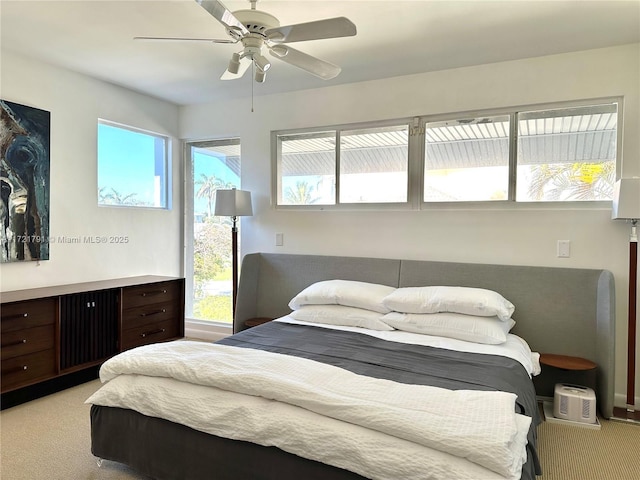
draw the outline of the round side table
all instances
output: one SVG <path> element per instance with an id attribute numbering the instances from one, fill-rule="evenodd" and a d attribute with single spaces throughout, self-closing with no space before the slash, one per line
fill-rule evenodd
<path id="1" fill-rule="evenodd" d="M 597 364 L 590 360 L 583 358 L 571 356 L 546 353 L 540 353 L 541 374 L 534 378 L 534 382 L 538 396 L 547 397 L 554 397 L 554 392 L 555 384 L 562 383 L 581 386 L 590 388 L 597 392 L 596 386 L 597 382 L 596 374 L 597 370 Z"/>

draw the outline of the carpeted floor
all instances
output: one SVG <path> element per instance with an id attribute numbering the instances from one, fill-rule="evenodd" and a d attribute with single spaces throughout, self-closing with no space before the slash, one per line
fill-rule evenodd
<path id="1" fill-rule="evenodd" d="M 100 469 L 90 450 L 90 423 L 89 418 L 90 406 L 83 403 L 101 384 L 96 380 L 76 387 L 5 410 L 0 413 L 1 444 L 0 463 L 0 479 L 5 480 L 146 480 L 146 478 L 115 462 L 104 462 Z"/>
<path id="2" fill-rule="evenodd" d="M 5 480 L 149 480 L 122 465 L 105 461 L 100 469 L 90 451 L 89 406 L 83 403 L 100 385 L 97 380 L 0 412 L 1 441 L 0 448 L 0 479 Z M 538 428 L 539 442 L 539 452 L 544 472 L 540 480 L 640 480 L 640 425 L 630 424 L 613 421 L 602 421 L 602 430 L 594 430 L 545 422 Z"/>
<path id="3" fill-rule="evenodd" d="M 547 422 L 543 422 L 538 428 L 538 448 L 543 469 L 542 480 L 640 480 L 640 425 L 615 421 L 601 420 L 601 430 L 596 430 Z"/>

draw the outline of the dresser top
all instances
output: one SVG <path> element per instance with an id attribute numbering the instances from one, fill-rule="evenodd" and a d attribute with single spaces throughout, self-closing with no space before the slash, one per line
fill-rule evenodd
<path id="1" fill-rule="evenodd" d="M 126 287 L 182 279 L 179 277 L 149 275 L 145 276 L 130 277 L 98 281 L 71 284 L 37 288 L 0 292 L 0 299 L 1 303 L 6 303 L 71 294 L 78 293 Z"/>

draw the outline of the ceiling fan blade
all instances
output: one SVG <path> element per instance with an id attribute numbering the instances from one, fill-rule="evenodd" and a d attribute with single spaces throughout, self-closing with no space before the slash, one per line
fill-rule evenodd
<path id="1" fill-rule="evenodd" d="M 327 80 L 334 78 L 341 72 L 341 67 L 309 55 L 286 45 L 277 45 L 269 50 L 272 56 L 292 65 L 302 69 L 320 78 Z"/>
<path id="2" fill-rule="evenodd" d="M 335 38 L 353 36 L 357 33 L 355 25 L 348 19 L 344 17 L 338 17 L 305 23 L 276 27 L 268 29 L 264 32 L 268 40 L 274 43 L 287 43 L 311 40 Z"/>
<path id="3" fill-rule="evenodd" d="M 248 30 L 233 14 L 233 13 L 226 8 L 223 3 L 217 0 L 195 0 L 199 5 L 226 27 L 229 32 L 233 32 L 238 34 L 241 36 L 249 34 Z"/>
<path id="4" fill-rule="evenodd" d="M 218 39 L 196 38 L 172 37 L 149 37 L 139 36 L 134 38 L 134 40 L 151 41 L 180 41 L 203 42 L 215 43 L 228 44 L 233 44 L 237 43 L 237 40 L 225 39 Z"/>
<path id="5" fill-rule="evenodd" d="M 232 80 L 241 78 L 254 61 L 248 56 L 240 58 L 238 72 L 236 73 L 231 73 L 228 69 L 221 75 L 221 80 Z"/>

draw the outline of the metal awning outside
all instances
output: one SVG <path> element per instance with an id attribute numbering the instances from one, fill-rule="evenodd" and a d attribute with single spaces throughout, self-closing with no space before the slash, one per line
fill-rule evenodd
<path id="1" fill-rule="evenodd" d="M 548 113 L 524 116 L 519 122 L 518 163 L 522 165 L 531 165 L 555 163 L 600 163 L 615 160 L 617 137 L 616 130 L 617 114 L 614 110 L 580 115 L 553 116 Z M 455 121 L 441 122 L 428 125 L 425 133 L 426 155 L 429 169 L 437 170 L 507 165 L 509 152 L 508 135 L 509 126 L 508 121 L 491 122 L 483 118 L 477 122 Z M 347 136 L 341 151 L 341 165 L 343 173 L 372 173 L 406 171 L 407 166 L 407 151 L 408 135 L 401 132 L 383 132 L 372 134 Z M 330 175 L 335 174 L 335 137 L 333 132 L 318 134 L 281 137 L 282 155 L 281 176 Z"/>

